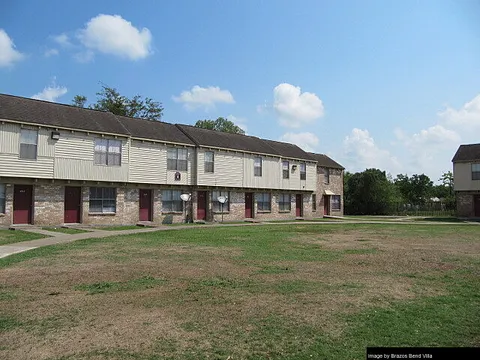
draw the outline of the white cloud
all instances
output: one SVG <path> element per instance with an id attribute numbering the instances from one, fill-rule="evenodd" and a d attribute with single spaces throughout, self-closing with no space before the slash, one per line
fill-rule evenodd
<path id="1" fill-rule="evenodd" d="M 67 88 L 62 86 L 57 86 L 55 82 L 55 78 L 54 78 L 50 86 L 45 87 L 42 91 L 32 96 L 33 99 L 43 100 L 47 101 L 54 102 L 60 97 L 64 95 L 68 92 Z"/>
<path id="2" fill-rule="evenodd" d="M 480 130 L 480 94 L 479 94 L 470 101 L 466 103 L 458 110 L 448 106 L 442 111 L 438 113 L 442 123 L 446 126 L 457 129 L 459 131 L 471 132 L 473 130 Z"/>
<path id="3" fill-rule="evenodd" d="M 301 88 L 287 83 L 282 83 L 274 88 L 274 102 L 273 106 L 279 117 L 280 124 L 285 127 L 296 128 L 313 122 L 324 115 L 324 107 L 322 101 L 316 94 L 308 92 L 301 93 Z"/>
<path id="4" fill-rule="evenodd" d="M 58 55 L 59 53 L 59 51 L 57 49 L 53 48 L 51 49 L 47 49 L 44 54 L 45 57 L 49 57 Z"/>
<path id="5" fill-rule="evenodd" d="M 0 67 L 8 67 L 21 60 L 24 58 L 24 55 L 18 51 L 16 49 L 12 39 L 8 35 L 4 29 L 0 29 Z"/>
<path id="6" fill-rule="evenodd" d="M 77 36 L 83 45 L 88 49 L 104 53 L 118 56 L 132 60 L 138 60 L 146 57 L 151 54 L 151 48 L 152 36 L 150 30 L 146 28 L 139 29 L 132 25 L 132 23 L 124 19 L 118 15 L 109 15 L 101 14 L 89 20 L 84 29 L 79 30 Z"/>
<path id="7" fill-rule="evenodd" d="M 228 115 L 227 118 L 227 120 L 231 121 L 240 128 L 247 133 L 248 128 L 246 124 L 247 122 L 247 120 L 246 119 L 241 117 L 237 117 L 233 115 Z"/>
<path id="8" fill-rule="evenodd" d="M 294 144 L 306 151 L 315 152 L 318 145 L 319 141 L 318 137 L 314 134 L 310 132 L 295 133 L 287 132 L 281 136 L 279 140 L 282 141 Z"/>
<path id="9" fill-rule="evenodd" d="M 79 52 L 73 55 L 73 58 L 77 61 L 81 63 L 87 63 L 93 61 L 94 57 L 94 52 L 90 50 L 86 50 L 86 51 Z"/>
<path id="10" fill-rule="evenodd" d="M 349 135 L 346 136 L 343 142 L 345 164 L 349 172 L 350 171 L 362 171 L 368 168 L 377 168 L 384 170 L 393 174 L 397 174 L 399 169 L 401 168 L 400 164 L 396 157 L 392 156 L 389 151 L 378 147 L 368 131 L 356 128 L 354 128 Z"/>
<path id="11" fill-rule="evenodd" d="M 71 43 L 68 35 L 64 33 L 50 37 L 58 44 L 64 47 L 67 47 L 72 46 L 72 43 Z"/>
<path id="12" fill-rule="evenodd" d="M 176 102 L 183 103 L 185 108 L 188 110 L 193 110 L 197 108 L 205 108 L 205 110 L 212 108 L 214 108 L 216 103 L 225 103 L 230 104 L 235 103 L 234 99 L 230 91 L 226 90 L 222 90 L 218 87 L 214 87 L 212 86 L 205 88 L 195 85 L 191 90 L 187 90 L 182 92 L 179 96 L 173 96 L 172 99 Z"/>

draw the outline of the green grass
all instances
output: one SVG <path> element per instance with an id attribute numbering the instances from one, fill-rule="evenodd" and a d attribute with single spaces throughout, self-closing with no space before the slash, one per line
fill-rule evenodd
<path id="1" fill-rule="evenodd" d="M 20 230 L 0 230 L 0 245 L 5 245 L 15 243 L 32 240 L 39 239 L 47 237 L 46 235 L 33 233 Z"/>
<path id="2" fill-rule="evenodd" d="M 409 224 L 313 224 L 266 225 L 239 227 L 200 227 L 85 240 L 42 248 L 0 259 L 0 267 L 12 271 L 18 268 L 26 272 L 30 267 L 51 265 L 42 269 L 45 273 L 58 268 L 54 284 L 58 283 L 59 298 L 64 295 L 69 308 L 76 309 L 77 313 L 67 314 L 60 307 L 57 314 L 38 319 L 28 318 L 28 311 L 20 317 L 17 305 L 36 307 L 45 295 L 35 298 L 30 285 L 22 292 L 21 285 L 0 287 L 0 305 L 11 304 L 14 311 L 4 311 L 0 321 L 0 332 L 11 334 L 20 329 L 39 337 L 27 346 L 34 348 L 56 333 L 66 339 L 72 326 L 80 324 L 91 332 L 114 333 L 116 321 L 123 327 L 126 320 L 112 318 L 98 325 L 95 316 L 88 317 L 88 311 L 99 306 L 108 311 L 116 306 L 125 311 L 147 314 L 136 323 L 130 318 L 129 326 L 116 333 L 116 343 L 98 347 L 86 346 L 49 359 L 228 359 L 331 359 L 364 359 L 366 346 L 480 346 L 480 287 L 478 280 L 480 261 L 474 250 L 479 238 L 478 225 L 452 224 L 448 226 L 426 225 L 413 222 Z M 466 246 L 453 256 L 435 246 L 428 247 L 432 257 L 426 259 L 425 269 L 394 267 L 399 258 L 396 252 L 408 238 L 417 243 L 445 245 L 446 240 L 453 248 Z M 404 281 L 411 296 L 393 298 L 382 291 L 382 286 Z M 66 259 L 75 259 L 79 265 L 70 270 L 77 282 L 63 289 Z M 136 325 L 142 336 L 133 347 L 128 347 L 128 341 L 122 342 L 124 332 Z M 385 267 L 376 267 L 376 258 L 389 261 Z M 357 266 L 356 258 L 369 258 L 368 264 Z M 372 276 L 380 279 L 378 288 L 370 283 Z M 156 327 L 164 321 L 167 330 Z M 109 270 L 109 277 L 97 275 Z M 413 251 L 411 261 L 418 260 Z M 365 276 L 354 276 L 362 270 Z"/>
<path id="3" fill-rule="evenodd" d="M 72 228 L 54 227 L 42 227 L 43 230 L 45 230 L 53 232 L 58 232 L 68 234 L 76 234 L 89 232 L 87 230 L 77 229 Z"/>

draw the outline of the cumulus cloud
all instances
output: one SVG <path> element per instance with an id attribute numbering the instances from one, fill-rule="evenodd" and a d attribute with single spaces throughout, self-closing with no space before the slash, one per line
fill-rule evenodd
<path id="1" fill-rule="evenodd" d="M 67 47 L 72 46 L 72 44 L 70 40 L 68 35 L 64 33 L 50 37 L 53 39 L 54 43 L 55 42 L 63 47 Z"/>
<path id="2" fill-rule="evenodd" d="M 87 51 L 82 51 L 74 54 L 73 57 L 75 60 L 81 63 L 86 63 L 90 62 L 94 60 L 94 52 L 90 50 L 85 50 Z"/>
<path id="3" fill-rule="evenodd" d="M 279 118 L 280 124 L 285 127 L 296 128 L 309 124 L 313 122 L 324 115 L 324 107 L 321 99 L 316 94 L 308 92 L 301 92 L 301 88 L 287 83 L 282 83 L 274 88 L 274 102 L 273 106 Z"/>
<path id="4" fill-rule="evenodd" d="M 0 67 L 8 67 L 21 60 L 24 58 L 24 55 L 17 50 L 12 39 L 8 35 L 4 29 L 0 29 Z"/>
<path id="5" fill-rule="evenodd" d="M 179 96 L 173 96 L 172 99 L 176 102 L 183 103 L 184 107 L 188 110 L 193 110 L 197 108 L 203 108 L 207 110 L 215 107 L 215 104 L 220 103 L 225 103 L 230 104 L 235 103 L 234 99 L 231 93 L 227 90 L 223 90 L 218 87 L 214 87 L 212 86 L 205 88 L 195 85 L 191 90 L 187 90 L 182 92 Z"/>
<path id="6" fill-rule="evenodd" d="M 350 171 L 362 171 L 368 168 L 378 168 L 394 174 L 396 174 L 401 167 L 399 162 L 396 157 L 392 156 L 388 150 L 382 149 L 377 145 L 367 129 L 365 130 L 354 128 L 349 135 L 346 136 L 343 142 L 344 156 L 347 167 Z"/>
<path id="7" fill-rule="evenodd" d="M 89 50 L 101 52 L 101 53 L 114 55 L 132 60 L 137 60 L 142 59 L 151 54 L 151 48 L 152 36 L 150 30 L 146 28 L 139 29 L 132 25 L 132 23 L 124 19 L 118 15 L 109 15 L 101 14 L 89 20 L 84 28 L 78 31 L 77 36 L 81 43 Z"/>
<path id="8" fill-rule="evenodd" d="M 58 55 L 59 53 L 59 51 L 57 49 L 53 48 L 51 49 L 47 49 L 44 54 L 45 57 L 49 57 Z"/>
<path id="9" fill-rule="evenodd" d="M 480 130 L 480 93 L 470 101 L 466 103 L 458 110 L 448 106 L 445 109 L 438 113 L 442 123 L 450 127 L 461 130 L 469 131 L 476 130 Z"/>
<path id="10" fill-rule="evenodd" d="M 319 143 L 318 137 L 314 134 L 310 132 L 306 132 L 298 133 L 287 132 L 281 136 L 279 140 L 282 141 L 294 144 L 306 151 L 315 152 L 316 149 Z"/>
<path id="11" fill-rule="evenodd" d="M 62 86 L 57 86 L 54 77 L 54 79 L 50 85 L 50 86 L 45 87 L 42 91 L 32 96 L 33 99 L 49 101 L 50 102 L 56 102 L 56 100 L 60 97 L 64 95 L 68 92 L 67 88 Z"/>

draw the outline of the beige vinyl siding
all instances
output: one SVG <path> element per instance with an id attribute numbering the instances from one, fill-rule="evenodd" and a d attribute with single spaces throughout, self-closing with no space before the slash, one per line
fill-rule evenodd
<path id="1" fill-rule="evenodd" d="M 256 155 L 245 154 L 244 161 L 244 187 L 262 188 L 269 189 L 276 189 L 280 188 L 281 170 L 281 159 L 267 156 L 261 156 L 262 160 L 262 176 L 254 176 L 254 159 Z"/>
<path id="2" fill-rule="evenodd" d="M 480 180 L 472 180 L 472 163 L 454 163 L 453 167 L 454 169 L 454 187 L 455 191 L 463 191 L 476 190 L 480 190 Z M 475 163 L 480 163 L 479 161 Z"/>
<path id="3" fill-rule="evenodd" d="M 48 157 L 52 158 L 55 156 L 56 146 L 56 140 L 51 140 L 51 135 L 52 129 L 40 128 L 38 134 L 37 153 L 38 157 Z"/>
<path id="4" fill-rule="evenodd" d="M 239 153 L 216 150 L 212 150 L 214 153 L 214 173 L 209 172 L 205 173 L 204 160 L 205 162 L 205 151 L 211 151 L 204 149 L 198 149 L 198 185 L 226 187 L 242 187 L 243 183 L 243 153 Z"/>
<path id="5" fill-rule="evenodd" d="M 289 179 L 283 179 L 282 166 L 281 161 L 279 171 L 281 179 L 281 189 L 290 190 L 303 190 L 314 191 L 316 188 L 316 165 L 311 163 L 306 163 L 306 180 L 300 180 L 300 165 L 302 162 L 297 160 L 281 159 L 289 161 Z M 296 170 L 292 172 L 292 165 L 296 165 Z"/>
<path id="6" fill-rule="evenodd" d="M 15 154 L 19 155 L 19 143 L 20 125 L 7 123 L 1 124 L 0 122 L 0 153 Z"/>
<path id="7" fill-rule="evenodd" d="M 316 164 L 314 163 L 307 163 L 306 166 L 306 185 L 305 190 L 311 191 L 315 191 L 316 189 L 317 176 L 316 169 Z"/>
<path id="8" fill-rule="evenodd" d="M 92 136 L 89 137 L 78 134 L 72 134 L 68 132 L 60 132 L 60 138 L 57 142 L 55 148 L 55 154 L 57 158 L 64 158 L 76 160 L 80 160 L 91 161 L 93 164 L 94 154 L 94 137 Z"/>

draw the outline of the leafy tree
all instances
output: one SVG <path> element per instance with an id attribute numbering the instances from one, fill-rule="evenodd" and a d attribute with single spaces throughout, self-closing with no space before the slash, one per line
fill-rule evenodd
<path id="1" fill-rule="evenodd" d="M 112 88 L 102 84 L 102 88 L 100 92 L 97 92 L 97 101 L 89 106 L 89 108 L 102 111 L 110 112 L 116 115 L 120 115 L 129 117 L 133 117 L 160 121 L 162 116 L 163 108 L 161 103 L 154 101 L 150 98 L 143 98 L 139 95 L 135 95 L 133 98 L 129 98 L 120 94 L 115 88 Z M 87 97 L 80 95 L 76 95 L 71 103 L 76 106 L 84 107 L 87 101 Z"/>
<path id="2" fill-rule="evenodd" d="M 237 126 L 233 122 L 222 117 L 220 117 L 215 120 L 199 120 L 195 123 L 195 127 L 213 130 L 230 133 L 241 134 L 245 134 L 244 130 Z"/>
<path id="3" fill-rule="evenodd" d="M 419 175 L 415 174 L 410 177 L 407 175 L 399 174 L 394 182 L 397 188 L 402 196 L 404 202 L 409 204 L 416 205 L 420 205 L 425 203 L 432 196 L 433 190 L 433 183 L 427 175 L 423 174 Z"/>

